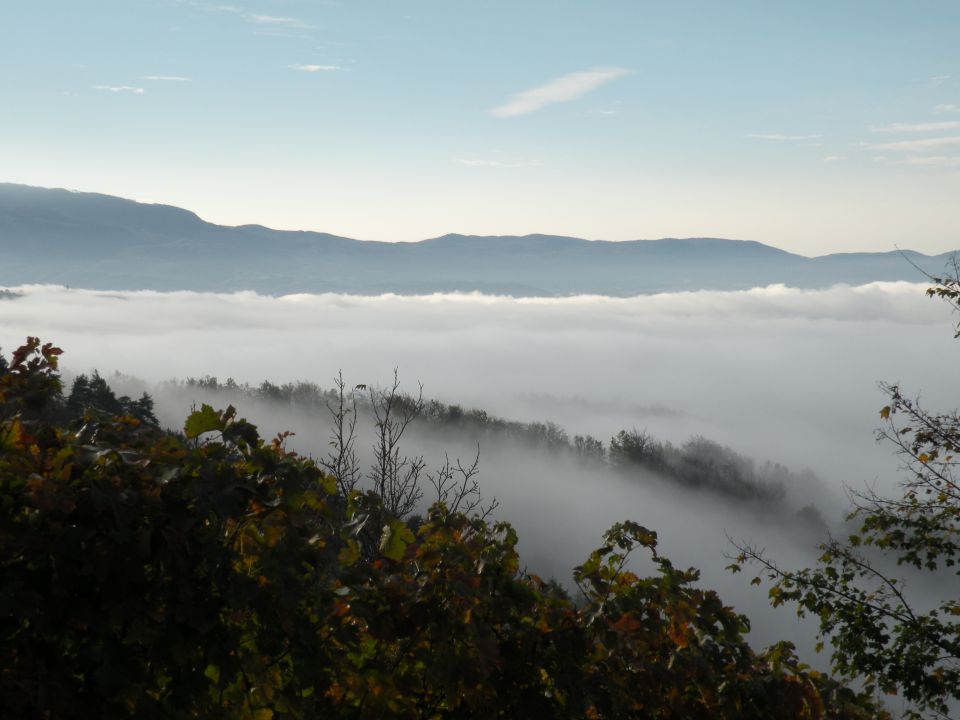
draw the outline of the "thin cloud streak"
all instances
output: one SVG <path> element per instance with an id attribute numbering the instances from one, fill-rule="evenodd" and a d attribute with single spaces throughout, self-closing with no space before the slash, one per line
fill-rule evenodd
<path id="1" fill-rule="evenodd" d="M 171 82 L 192 82 L 192 78 L 181 76 L 148 75 L 143 77 L 144 80 L 152 81 Z"/>
<path id="2" fill-rule="evenodd" d="M 292 64 L 288 67 L 298 71 L 310 73 L 344 71 L 343 67 L 336 65 L 301 64 Z"/>
<path id="3" fill-rule="evenodd" d="M 956 104 L 940 104 L 935 107 L 935 111 L 939 113 L 960 113 L 960 105 Z"/>
<path id="4" fill-rule="evenodd" d="M 911 156 L 899 161 L 899 164 L 914 166 L 937 167 L 960 167 L 960 156 Z"/>
<path id="5" fill-rule="evenodd" d="M 755 139 L 774 141 L 794 141 L 815 140 L 823 137 L 823 134 L 793 135 L 788 135 L 776 133 L 767 134 L 749 133 L 744 137 Z"/>
<path id="6" fill-rule="evenodd" d="M 244 16 L 252 22 L 262 25 L 302 29 L 307 28 L 313 27 L 296 18 L 281 16 L 274 16 L 259 14 L 249 14 Z"/>
<path id="7" fill-rule="evenodd" d="M 887 143 L 867 145 L 870 149 L 910 152 L 923 152 L 931 149 L 956 145 L 960 145 L 960 136 L 947 136 L 949 137 L 929 138 L 918 140 L 907 140 Z"/>
<path id="8" fill-rule="evenodd" d="M 141 95 L 146 92 L 143 88 L 131 86 L 117 86 L 97 85 L 92 87 L 93 90 L 105 91 L 113 93 L 127 93 Z"/>
<path id="9" fill-rule="evenodd" d="M 194 2 L 190 0 L 179 0 L 187 5 L 200 8 L 212 12 L 218 12 L 235 15 L 248 22 L 267 27 L 303 29 L 311 29 L 315 27 L 298 18 L 287 16 L 277 16 L 259 13 L 247 12 L 242 8 L 235 5 L 225 4 L 215 4 L 204 2 Z"/>
<path id="10" fill-rule="evenodd" d="M 543 85 L 516 94 L 506 103 L 490 110 L 488 114 L 500 118 L 520 116 L 532 113 L 552 104 L 572 101 L 581 97 L 603 85 L 631 72 L 624 67 L 604 67 L 569 74 L 557 78 Z"/>
<path id="11" fill-rule="evenodd" d="M 471 167 L 490 167 L 509 168 L 536 167 L 540 165 L 540 161 L 526 161 L 508 162 L 492 160 L 476 159 L 456 158 L 455 161 L 460 164 Z"/>
<path id="12" fill-rule="evenodd" d="M 906 132 L 926 132 L 947 130 L 960 129 L 960 121 L 940 121 L 938 122 L 916 123 L 902 123 L 898 122 L 889 124 L 885 126 L 875 127 L 870 128 L 871 132 L 887 133 Z"/>

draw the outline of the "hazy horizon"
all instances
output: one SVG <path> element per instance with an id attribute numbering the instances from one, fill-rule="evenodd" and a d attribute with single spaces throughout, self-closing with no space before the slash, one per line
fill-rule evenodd
<path id="1" fill-rule="evenodd" d="M 756 238 L 724 238 L 714 235 L 709 235 L 685 238 L 674 236 L 639 238 L 576 237 L 571 235 L 561 234 L 556 237 L 571 237 L 589 242 L 617 242 L 650 241 L 680 239 L 704 239 L 733 240 L 745 242 L 756 242 L 783 250 L 787 249 Z M 198 213 L 189 207 L 172 206 L 166 203 L 145 201 L 75 188 L 32 186 L 21 183 L 6 183 L 26 187 L 53 190 L 62 190 L 77 194 L 89 194 L 121 198 L 143 204 L 177 208 L 195 213 L 204 223 L 218 224 Z M 453 230 L 433 237 L 415 238 L 393 241 L 398 242 L 415 243 L 452 235 L 460 235 L 470 237 L 511 237 L 542 236 L 550 234 L 533 231 L 520 235 L 508 232 L 497 235 L 485 236 L 460 232 Z M 861 252 L 919 251 L 912 247 L 875 247 L 854 251 Z M 379 238 L 363 238 L 346 235 L 344 237 L 362 242 L 392 242 Z M 327 232 L 312 228 L 267 228 L 273 230 L 281 230 L 315 232 Z M 800 251 L 792 253 L 807 257 L 817 257 L 814 255 L 806 255 Z M 263 223 L 253 222 L 247 224 L 267 227 Z M 244 225 L 224 225 L 231 228 L 242 227 Z M 957 249 L 951 247 L 944 252 L 951 252 Z M 957 239 L 958 246 L 960 246 L 960 239 Z M 938 252 L 923 254 L 940 254 Z M 5 184 L 1 179 L 0 184 Z"/>

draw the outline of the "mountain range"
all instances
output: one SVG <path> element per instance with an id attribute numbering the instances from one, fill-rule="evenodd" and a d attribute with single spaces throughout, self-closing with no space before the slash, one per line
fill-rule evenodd
<path id="1" fill-rule="evenodd" d="M 858 284 L 878 280 L 924 280 L 922 271 L 941 275 L 951 253 L 929 256 L 908 250 L 871 253 L 841 253 L 809 258 L 756 242 L 713 238 L 676 238 L 611 242 L 550 235 L 490 236 L 449 235 L 411 243 L 364 241 L 318 232 L 273 230 L 259 225 L 225 226 L 208 223 L 190 211 L 171 206 L 141 203 L 113 196 L 0 183 L 0 285 L 58 284 L 95 289 L 134 289 L 218 291 L 252 290 L 263 293 L 330 292 L 361 294 L 472 291 L 519 296 L 563 296 L 575 294 L 627 295 L 697 289 L 734 290 L 779 283 L 806 288 L 821 288 L 839 283 Z"/>

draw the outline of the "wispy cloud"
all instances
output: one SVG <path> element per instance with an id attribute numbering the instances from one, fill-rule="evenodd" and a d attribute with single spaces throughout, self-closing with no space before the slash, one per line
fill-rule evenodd
<path id="1" fill-rule="evenodd" d="M 252 12 L 233 4 L 220 4 L 208 2 L 201 0 L 172 0 L 179 4 L 196 8 L 205 12 L 229 14 L 247 22 L 255 24 L 264 28 L 271 28 L 275 30 L 306 29 L 314 29 L 316 27 L 298 18 L 289 16 L 281 16 Z"/>
<path id="2" fill-rule="evenodd" d="M 929 78 L 929 82 L 935 86 L 939 86 L 951 79 L 951 76 L 945 74 L 934 76 Z"/>
<path id="3" fill-rule="evenodd" d="M 205 2 L 198 0 L 172 0 L 175 4 L 196 9 L 205 12 L 220 12 L 240 15 L 244 13 L 243 9 L 234 5 L 226 4 L 220 4 Z"/>
<path id="4" fill-rule="evenodd" d="M 873 161 L 880 164 L 922 167 L 945 168 L 960 167 L 960 156 L 939 155 L 935 156 L 910 155 L 910 156 L 893 159 L 883 156 L 874 157 Z"/>
<path id="5" fill-rule="evenodd" d="M 756 139 L 775 141 L 801 141 L 818 139 L 823 137 L 823 134 L 792 135 L 788 135 L 776 133 L 769 134 L 749 133 L 744 137 Z"/>
<path id="6" fill-rule="evenodd" d="M 535 167 L 540 165 L 540 161 L 523 161 L 509 162 L 493 160 L 456 158 L 455 161 L 463 165 L 471 167 L 491 167 L 508 168 Z"/>
<path id="7" fill-rule="evenodd" d="M 936 106 L 935 111 L 939 113 L 960 113 L 960 105 L 956 104 L 940 104 Z"/>
<path id="8" fill-rule="evenodd" d="M 181 76 L 148 75 L 143 77 L 142 79 L 150 81 L 182 82 L 192 82 L 192 78 Z"/>
<path id="9" fill-rule="evenodd" d="M 343 71 L 344 67 L 337 65 L 302 64 L 290 64 L 289 68 L 299 71 L 311 73 Z"/>
<path id="10" fill-rule="evenodd" d="M 914 123 L 893 123 L 883 126 L 869 128 L 873 132 L 926 132 L 947 130 L 960 129 L 960 121 L 942 121 L 938 122 Z"/>
<path id="11" fill-rule="evenodd" d="M 833 163 L 841 161 L 846 159 L 846 156 L 832 155 L 828 155 L 823 158 L 823 162 L 828 163 Z"/>
<path id="12" fill-rule="evenodd" d="M 140 95 L 145 94 L 145 89 L 138 87 L 124 85 L 120 86 L 97 85 L 92 87 L 93 90 L 106 91 L 114 93 L 128 93 Z"/>
<path id="13" fill-rule="evenodd" d="M 593 115 L 610 116 L 617 116 L 620 112 L 620 108 L 623 104 L 622 100 L 616 100 L 610 105 L 603 107 L 597 107 L 587 111 L 587 114 Z"/>
<path id="14" fill-rule="evenodd" d="M 296 18 L 290 17 L 265 15 L 261 14 L 248 14 L 244 16 L 252 22 L 263 25 L 279 27 L 294 28 L 310 28 L 313 27 Z"/>
<path id="15" fill-rule="evenodd" d="M 899 161 L 903 164 L 917 166 L 944 167 L 960 167 L 960 156 L 911 156 Z"/>
<path id="16" fill-rule="evenodd" d="M 619 67 L 604 67 L 569 74 L 557 78 L 543 85 L 515 94 L 507 103 L 491 109 L 489 113 L 495 117 L 512 117 L 532 113 L 552 104 L 571 101 L 576 99 L 615 79 L 628 74 L 629 70 Z"/>
<path id="17" fill-rule="evenodd" d="M 933 149 L 938 148 L 956 145 L 960 145 L 960 136 L 946 136 L 948 137 L 930 138 L 915 140 L 908 140 L 886 143 L 867 145 L 870 149 L 909 152 L 922 152 Z"/>

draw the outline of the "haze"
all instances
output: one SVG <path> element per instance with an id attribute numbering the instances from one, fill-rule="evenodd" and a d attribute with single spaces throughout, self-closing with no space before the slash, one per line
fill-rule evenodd
<path id="1" fill-rule="evenodd" d="M 922 284 L 878 283 L 811 292 L 778 287 L 739 292 L 698 292 L 623 298 L 516 299 L 478 295 L 388 296 L 295 295 L 276 298 L 248 293 L 227 294 L 81 291 L 54 287 L 27 287 L 19 299 L 3 302 L 0 346 L 10 349 L 32 333 L 66 348 L 65 366 L 76 373 L 98 368 L 104 374 L 117 370 L 151 381 L 209 375 L 251 382 L 306 379 L 327 387 L 340 368 L 353 383 L 385 383 L 395 367 L 406 384 L 423 381 L 428 395 L 516 419 L 556 420 L 570 432 L 590 433 L 602 439 L 625 426 L 647 426 L 665 440 L 683 440 L 698 432 L 755 456 L 812 466 L 819 474 L 845 480 L 870 478 L 881 468 L 863 464 L 876 455 L 871 436 L 881 398 L 875 382 L 903 380 L 908 391 L 946 397 L 954 386 L 948 310 L 925 297 Z"/>
<path id="2" fill-rule="evenodd" d="M 872 438 L 882 398 L 876 380 L 900 381 L 934 408 L 955 392 L 955 359 L 948 309 L 924 296 L 922 283 L 878 283 L 805 292 L 776 286 L 741 292 L 692 292 L 628 298 L 517 299 L 477 295 L 379 296 L 215 294 L 135 292 L 110 293 L 34 286 L 17 289 L 23 296 L 1 302 L 0 345 L 9 350 L 30 333 L 62 345 L 67 374 L 98 370 L 108 378 L 115 371 L 136 376 L 144 384 L 114 377 L 121 390 L 154 392 L 162 421 L 177 428 L 195 401 L 225 401 L 163 386 L 162 380 L 210 375 L 245 382 L 310 380 L 328 388 L 341 368 L 349 383 L 385 384 L 396 367 L 408 390 L 422 380 L 427 396 L 519 420 L 552 420 L 573 433 L 589 433 L 607 442 L 620 428 L 646 428 L 654 437 L 680 444 L 698 433 L 756 459 L 814 471 L 822 482 L 788 488 L 788 507 L 814 502 L 831 524 L 839 523 L 846 508 L 843 486 L 891 488 L 897 479 L 897 460 Z M 519 526 L 524 555 L 537 570 L 562 578 L 594 546 L 606 525 L 629 516 L 663 533 L 665 550 L 682 563 L 703 568 L 706 580 L 754 616 L 760 640 L 788 632 L 809 648 L 811 631 L 788 630 L 794 623 L 786 614 L 766 614 L 764 595 L 723 574 L 724 531 L 768 542 L 785 558 L 807 558 L 815 537 L 782 536 L 781 520 L 707 496 L 627 482 L 601 467 L 579 468 L 546 453 L 499 442 L 481 449 L 481 487 L 503 501 L 499 516 Z M 318 456 L 326 451 L 327 419 L 238 399 L 241 413 L 260 424 L 264 435 L 294 429 L 294 447 Z M 442 461 L 444 451 L 464 457 L 475 451 L 476 437 L 411 435 L 409 452 L 425 453 L 432 466 Z"/>

